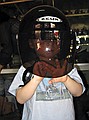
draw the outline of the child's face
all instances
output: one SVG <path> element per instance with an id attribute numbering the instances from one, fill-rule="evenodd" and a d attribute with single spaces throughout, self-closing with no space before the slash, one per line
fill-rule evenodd
<path id="1" fill-rule="evenodd" d="M 59 45 L 60 47 L 60 41 L 58 40 L 34 40 L 33 44 L 34 42 L 34 48 L 39 57 L 40 59 L 41 57 L 41 61 L 43 57 L 44 58 L 50 59 L 54 58 L 57 53 L 59 53 L 60 49 Z"/>

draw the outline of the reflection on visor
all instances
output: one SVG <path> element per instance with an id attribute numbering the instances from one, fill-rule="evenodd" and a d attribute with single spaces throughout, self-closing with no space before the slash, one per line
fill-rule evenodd
<path id="1" fill-rule="evenodd" d="M 45 23 L 39 23 L 35 25 L 34 32 L 35 39 L 48 40 L 52 40 L 50 39 L 55 40 L 60 39 L 59 33 L 60 33 L 58 28 L 57 30 L 57 25 L 54 23 L 47 23 L 43 22 Z"/>
<path id="2" fill-rule="evenodd" d="M 55 40 L 60 39 L 59 32 L 58 30 L 52 30 L 54 31 L 48 30 L 35 30 L 35 39 L 37 39 L 41 40 L 39 39 L 44 40 L 52 40 L 50 39 Z"/>
<path id="3" fill-rule="evenodd" d="M 40 23 L 42 24 L 39 23 L 35 25 L 35 30 L 37 28 L 41 28 L 39 29 L 44 28 L 56 28 L 56 25 L 53 23 Z"/>

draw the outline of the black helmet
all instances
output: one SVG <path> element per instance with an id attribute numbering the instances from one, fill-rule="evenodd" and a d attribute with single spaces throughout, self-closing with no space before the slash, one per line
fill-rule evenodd
<path id="1" fill-rule="evenodd" d="M 19 29 L 19 48 L 21 56 L 22 62 L 23 64 L 27 62 L 32 64 L 32 61 L 37 61 L 38 59 L 38 57 L 35 52 L 30 46 L 29 48 L 29 40 L 32 41 L 36 40 L 34 39 L 45 40 L 51 40 L 60 39 L 60 43 L 59 48 L 60 46 L 60 51 L 56 56 L 59 61 L 66 59 L 68 60 L 68 63 L 71 63 L 73 59 L 75 47 L 75 42 L 74 38 L 75 38 L 74 34 L 72 35 L 71 36 L 69 23 L 68 21 L 64 14 L 58 9 L 52 6 L 46 5 L 41 5 L 36 7 L 35 7 L 28 11 L 21 22 Z M 39 32 L 38 33 L 38 34 L 35 33 Z M 29 68 L 29 65 L 28 66 Z"/>

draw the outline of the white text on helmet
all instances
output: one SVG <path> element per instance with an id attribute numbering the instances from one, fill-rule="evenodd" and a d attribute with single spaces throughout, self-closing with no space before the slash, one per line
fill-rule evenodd
<path id="1" fill-rule="evenodd" d="M 61 22 L 63 21 L 59 18 L 51 16 L 43 16 L 45 17 L 41 17 L 36 20 L 36 21 L 41 22 Z"/>

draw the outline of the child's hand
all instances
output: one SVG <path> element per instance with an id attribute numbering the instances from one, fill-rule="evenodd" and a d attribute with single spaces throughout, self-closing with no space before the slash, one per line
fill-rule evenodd
<path id="1" fill-rule="evenodd" d="M 53 77 L 50 81 L 49 79 L 49 84 L 51 84 L 59 82 L 66 82 L 68 77 L 68 75 L 63 75 L 65 76 L 54 78 Z"/>
<path id="2" fill-rule="evenodd" d="M 60 64 L 58 60 L 54 61 L 56 62 L 56 67 L 54 67 L 51 65 L 44 62 L 42 62 L 43 65 L 46 72 L 50 73 L 53 78 L 59 77 L 65 75 L 66 74 L 67 64 L 67 60 L 65 60 L 62 66 Z"/>
<path id="3" fill-rule="evenodd" d="M 36 62 L 33 69 L 33 73 L 38 76 L 45 77 L 46 73 L 46 72 L 43 62 L 42 62 L 38 61 L 40 62 Z"/>
<path id="4" fill-rule="evenodd" d="M 56 67 L 53 66 L 43 61 L 36 62 L 33 69 L 33 73 L 39 76 L 44 77 L 45 77 L 48 72 L 53 78 L 59 77 L 65 75 L 67 66 L 67 61 L 66 59 L 61 67 L 59 60 L 58 62 L 57 58 L 55 62 L 56 62 Z"/>

